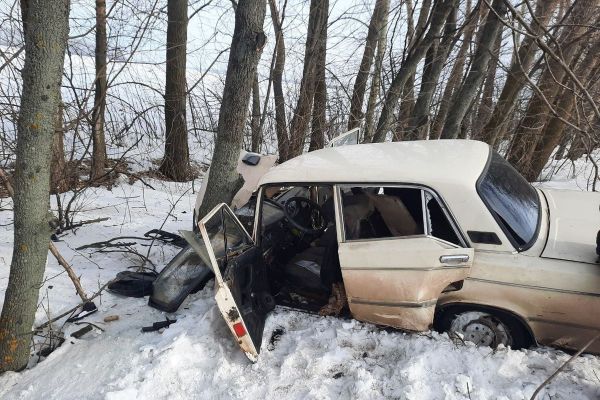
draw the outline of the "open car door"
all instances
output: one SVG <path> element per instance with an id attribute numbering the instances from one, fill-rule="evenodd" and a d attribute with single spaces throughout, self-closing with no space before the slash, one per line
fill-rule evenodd
<path id="1" fill-rule="evenodd" d="M 360 129 L 358 127 L 339 135 L 334 138 L 328 143 L 328 147 L 336 147 L 350 145 L 358 144 L 360 139 Z"/>
<path id="2" fill-rule="evenodd" d="M 260 351 L 266 314 L 274 308 L 274 301 L 269 292 L 265 268 L 260 251 L 254 244 L 250 236 L 228 206 L 224 203 L 217 206 L 198 223 L 201 237 L 191 232 L 181 232 L 202 259 L 206 259 L 215 274 L 215 298 L 220 311 L 226 323 L 242 349 L 251 361 L 255 361 Z"/>

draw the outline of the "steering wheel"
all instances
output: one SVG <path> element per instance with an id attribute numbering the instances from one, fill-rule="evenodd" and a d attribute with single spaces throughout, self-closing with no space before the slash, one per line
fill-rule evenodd
<path id="1" fill-rule="evenodd" d="M 291 197 L 283 204 L 283 210 L 286 217 L 292 226 L 304 233 L 313 235 L 323 232 L 327 226 L 327 220 L 324 215 L 321 206 L 317 203 L 309 199 L 302 197 Z M 310 226 L 303 225 L 308 221 Z"/>

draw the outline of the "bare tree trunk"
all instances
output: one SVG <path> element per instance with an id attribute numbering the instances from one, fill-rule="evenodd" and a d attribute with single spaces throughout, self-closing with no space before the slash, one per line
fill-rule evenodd
<path id="1" fill-rule="evenodd" d="M 393 141 L 411 140 L 411 136 L 405 133 L 409 130 L 410 124 L 410 119 L 415 103 L 414 92 L 416 68 L 410 74 L 404 85 L 401 96 L 398 117 L 393 137 Z M 415 27 L 413 22 L 414 6 L 411 0 L 405 2 L 407 13 L 407 46 L 408 52 L 415 45 L 425 32 L 431 7 L 431 0 L 424 0 L 421 4 L 418 21 Z M 429 48 L 435 46 L 439 39 L 436 37 Z"/>
<path id="2" fill-rule="evenodd" d="M 506 131 L 505 123 L 507 118 L 511 113 L 515 105 L 518 94 L 527 81 L 523 75 L 524 73 L 528 73 L 534 59 L 537 48 L 534 37 L 526 36 L 518 50 L 509 70 L 501 93 L 495 106 L 489 121 L 483 128 L 481 134 L 481 139 L 493 146 L 503 139 Z M 535 14 L 530 26 L 533 32 L 539 34 L 548 23 L 559 0 L 538 0 L 536 4 Z"/>
<path id="3" fill-rule="evenodd" d="M 64 147 L 63 116 L 63 106 L 60 94 L 59 95 L 59 104 L 55 122 L 55 126 L 52 144 L 51 173 L 50 184 L 50 193 L 60 193 L 68 189 L 65 181 L 67 176 Z"/>
<path id="4" fill-rule="evenodd" d="M 260 153 L 261 141 L 262 138 L 261 134 L 260 121 L 261 117 L 259 84 L 258 79 L 258 74 L 255 74 L 253 82 L 252 91 L 252 104 L 251 127 L 251 151 L 256 153 Z"/>
<path id="5" fill-rule="evenodd" d="M 561 63 L 553 58 L 548 58 L 547 65 L 539 79 L 538 89 L 529 101 L 526 111 L 512 138 L 507 158 L 521 173 L 527 173 L 532 152 L 548 117 L 549 110 L 546 102 L 553 103 L 561 87 L 560 83 L 567 74 Z M 558 41 L 564 64 L 569 65 L 573 62 L 574 58 L 580 49 L 578 42 L 581 38 L 581 34 L 586 30 L 585 24 L 589 19 L 590 10 L 598 4 L 598 0 L 578 0 L 574 5 L 569 19 L 566 24 L 575 24 L 575 26 L 565 26 L 557 41 Z"/>
<path id="6" fill-rule="evenodd" d="M 481 39 L 477 45 L 472 64 L 466 79 L 461 88 L 457 91 L 449 110 L 441 136 L 443 138 L 456 138 L 460 135 L 461 124 L 480 87 L 485 75 L 491 56 L 492 47 L 502 23 L 499 17 L 503 17 L 506 13 L 507 7 L 504 0 L 495 0 L 492 4 L 492 9 L 488 12 L 482 32 Z"/>
<path id="7" fill-rule="evenodd" d="M 106 0 L 96 0 L 96 26 L 95 71 L 96 75 L 95 84 L 95 91 L 94 106 L 92 114 L 92 150 L 91 179 L 96 179 L 104 175 L 107 159 L 105 135 L 104 130 L 107 87 L 107 43 L 106 20 Z"/>
<path id="8" fill-rule="evenodd" d="M 431 13 L 432 15 L 428 31 L 423 35 L 416 34 L 418 38 L 410 49 L 397 74 L 393 80 L 388 91 L 380 117 L 377 124 L 377 128 L 373 137 L 373 142 L 383 142 L 389 129 L 395 108 L 401 95 L 406 83 L 415 70 L 418 64 L 425 54 L 439 33 L 449 13 L 456 4 L 456 0 L 440 0 L 434 4 Z"/>
<path id="9" fill-rule="evenodd" d="M 373 69 L 373 73 L 365 117 L 364 132 L 363 143 L 370 143 L 372 140 L 372 136 L 375 128 L 374 123 L 375 123 L 374 116 L 380 91 L 382 70 L 387 44 L 387 25 L 388 21 L 387 12 L 383 18 L 382 25 L 378 35 L 377 50 L 375 57 L 375 64 Z M 389 8 L 389 3 L 386 9 Z"/>
<path id="10" fill-rule="evenodd" d="M 168 20 L 167 35 L 166 68 L 165 103 L 165 127 L 166 131 L 165 154 L 159 171 L 169 178 L 178 181 L 185 181 L 190 179 L 189 151 L 186 118 L 186 57 L 188 10 L 187 0 L 168 0 L 167 7 Z"/>
<path id="11" fill-rule="evenodd" d="M 22 10 L 25 32 L 25 63 L 22 71 L 23 87 L 18 125 L 15 175 L 14 218 L 14 241 L 9 280 L 0 319 L 0 372 L 23 369 L 29 360 L 29 347 L 38 297 L 38 290 L 41 285 L 48 253 L 48 245 L 50 233 L 49 222 L 50 215 L 48 211 L 51 153 L 59 102 L 59 95 L 65 49 L 69 30 L 69 0 L 22 0 Z"/>
<path id="12" fill-rule="evenodd" d="M 253 82 L 257 67 L 266 39 L 263 28 L 266 6 L 265 0 L 240 0 L 235 10 L 235 25 L 230 52 L 224 90 L 220 110 L 215 147 L 208 179 L 206 193 L 200 208 L 199 217 L 203 216 L 221 202 L 230 203 L 240 184 L 240 177 L 236 170 L 239 153 L 243 145 L 243 134 Z"/>
<path id="13" fill-rule="evenodd" d="M 442 96 L 437 114 L 431 129 L 430 138 L 435 139 L 439 139 L 451 104 L 452 98 L 462 79 L 468 50 L 476 27 L 480 18 L 482 8 L 476 9 L 472 12 L 470 9 L 471 2 L 468 0 L 466 8 L 466 14 L 469 19 L 466 23 L 463 36 L 463 40 L 456 57 Z"/>
<path id="14" fill-rule="evenodd" d="M 493 45 L 492 58 L 489 63 L 481 94 L 481 98 L 475 112 L 474 111 L 472 117 L 473 117 L 471 129 L 471 138 L 475 140 L 482 140 L 484 139 L 481 132 L 483 127 L 488 121 L 492 112 L 496 75 L 499 61 L 499 54 L 502 41 L 502 29 L 499 28 L 496 39 Z"/>
<path id="15" fill-rule="evenodd" d="M 320 27 L 322 26 L 322 20 L 327 18 L 328 9 L 326 9 L 323 0 L 311 0 L 307 37 L 305 52 L 303 72 L 299 93 L 298 101 L 290 125 L 290 153 L 287 155 L 291 158 L 299 155 L 303 152 L 306 134 L 309 124 L 314 97 L 316 56 L 319 40 Z"/>
<path id="16" fill-rule="evenodd" d="M 276 134 L 278 143 L 279 161 L 282 162 L 288 160 L 289 144 L 289 138 L 287 128 L 285 109 L 285 99 L 283 93 L 283 88 L 282 84 L 283 78 L 283 73 L 285 65 L 285 46 L 279 14 L 274 0 L 269 0 L 270 12 L 273 25 L 276 37 L 276 57 L 273 72 L 273 85 L 275 109 Z"/>
<path id="17" fill-rule="evenodd" d="M 441 42 L 437 41 L 430 47 L 426 55 L 421 84 L 420 91 L 408 124 L 408 140 L 421 139 L 425 139 L 427 136 L 431 104 L 432 100 L 439 78 L 449 54 L 454 37 L 454 32 L 456 28 L 456 19 L 457 9 L 453 8 L 448 17 L 444 33 Z"/>
<path id="18" fill-rule="evenodd" d="M 321 19 L 321 25 L 319 28 L 318 43 L 315 59 L 316 63 L 315 68 L 315 91 L 314 95 L 310 145 L 309 146 L 309 151 L 320 149 L 324 147 L 325 132 L 326 126 L 326 115 L 327 95 L 326 78 L 325 74 L 326 64 L 327 40 L 327 30 L 328 18 L 329 0 L 321 0 L 322 4 L 320 5 L 324 10 L 324 18 Z"/>
<path id="19" fill-rule="evenodd" d="M 409 77 L 404 87 L 400 101 L 398 116 L 398 120 L 396 124 L 396 127 L 392 141 L 412 140 L 412 137 L 405 135 L 409 128 L 410 116 L 413 110 L 415 102 L 414 96 L 415 76 L 414 71 Z"/>
<path id="20" fill-rule="evenodd" d="M 368 32 L 362 57 L 358 72 L 356 76 L 350 106 L 350 114 L 348 124 L 348 130 L 358 127 L 362 118 L 362 107 L 370 71 L 381 34 L 381 32 L 385 27 L 384 20 L 386 20 L 389 8 L 389 0 L 376 0 L 375 5 L 368 29 Z"/>

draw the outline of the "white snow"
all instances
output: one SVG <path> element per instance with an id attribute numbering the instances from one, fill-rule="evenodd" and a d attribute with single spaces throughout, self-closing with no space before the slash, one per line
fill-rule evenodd
<path id="1" fill-rule="evenodd" d="M 316 316 L 279 308 L 267 318 L 260 356 L 257 363 L 251 364 L 239 349 L 219 313 L 212 296 L 212 283 L 204 290 L 189 297 L 175 314 L 168 316 L 179 320 L 161 333 L 140 333 L 140 327 L 165 319 L 165 314 L 147 306 L 147 299 L 122 298 L 106 292 L 96 302 L 100 311 L 86 319 L 105 330 L 95 329 L 78 340 L 67 336 L 82 325 L 66 324 L 67 341 L 39 364 L 33 360 L 28 370 L 0 375 L 0 399 L 105 399 L 109 400 L 210 398 L 277 399 L 397 398 L 402 399 L 529 399 L 536 387 L 570 357 L 557 349 L 543 348 L 519 351 L 502 348 L 495 350 L 453 343 L 444 333 L 407 334 L 352 320 Z M 148 181 L 157 190 L 151 190 L 139 182 L 131 186 L 125 180 L 110 191 L 104 188 L 90 189 L 79 204 L 78 220 L 109 217 L 108 221 L 84 226 L 63 236 L 57 246 L 81 276 L 84 287 L 90 294 L 117 273 L 139 263 L 139 258 L 131 254 L 115 253 L 95 253 L 91 250 L 74 251 L 77 246 L 118 236 L 140 236 L 149 229 L 159 227 L 166 218 L 164 230 L 190 229 L 194 199 L 191 185 Z M 600 357 L 583 354 L 542 391 L 538 399 L 600 399 Z M 77 304 L 78 299 L 68 279 L 51 256 L 45 274 L 47 279 L 40 293 L 40 300 L 49 311 L 40 308 L 37 315 L 38 324 Z M 2 199 L 0 210 L 0 300 L 5 292 L 12 249 L 12 204 Z M 155 243 L 149 257 L 160 269 L 178 251 L 174 247 Z M 269 343 L 272 333 L 281 327 L 285 333 L 273 344 Z M 104 323 L 103 317 L 119 314 L 119 321 Z M 148 247 L 143 243 L 133 247 L 145 255 Z M 166 216 L 173 206 L 172 216 Z"/>

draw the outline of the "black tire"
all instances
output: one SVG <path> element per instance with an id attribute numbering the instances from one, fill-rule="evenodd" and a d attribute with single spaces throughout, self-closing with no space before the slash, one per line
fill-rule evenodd
<path id="1" fill-rule="evenodd" d="M 516 350 L 530 347 L 534 342 L 533 338 L 522 322 L 509 313 L 504 311 L 486 307 L 468 306 L 451 306 L 436 312 L 436 316 L 434 324 L 435 329 L 441 333 L 445 332 L 449 333 L 453 321 L 461 314 L 468 312 L 482 312 L 491 315 L 495 320 L 503 325 L 513 341 L 509 346 L 513 349 Z"/>

